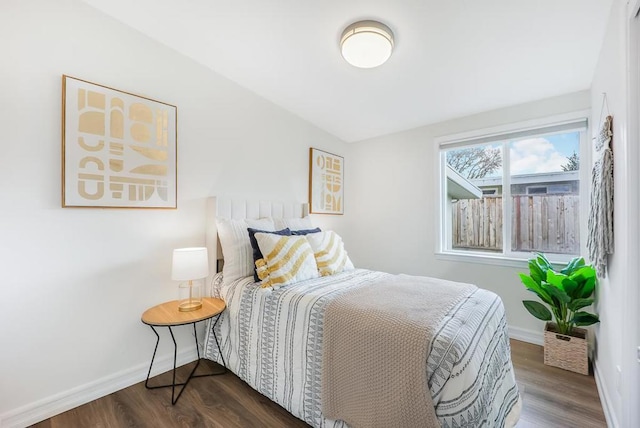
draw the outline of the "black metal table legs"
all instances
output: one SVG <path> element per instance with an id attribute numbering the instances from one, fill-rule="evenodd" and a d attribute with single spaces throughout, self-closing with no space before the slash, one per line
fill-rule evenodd
<path id="1" fill-rule="evenodd" d="M 219 351 L 223 363 L 222 365 L 224 370 L 211 373 L 195 375 L 194 374 L 198 367 L 201 359 L 199 351 L 199 346 L 196 329 L 196 322 L 192 323 L 193 327 L 197 354 L 197 359 L 196 364 L 190 373 L 187 379 L 182 383 L 176 383 L 177 344 L 172 330 L 172 326 L 167 326 L 171 335 L 173 341 L 174 347 L 173 370 L 172 375 L 172 383 L 170 384 L 151 386 L 149 384 L 149 379 L 160 339 L 160 336 L 152 324 L 150 326 L 157 338 L 151 362 L 145 383 L 145 387 L 148 389 L 153 389 L 171 387 L 172 389 L 172 405 L 175 405 L 189 382 L 192 378 L 201 377 L 214 376 L 223 374 L 227 371 L 225 362 L 214 329 L 220 316 L 218 316 L 212 326 L 212 333 Z M 176 390 L 176 386 L 182 386 L 177 395 L 175 394 Z"/>

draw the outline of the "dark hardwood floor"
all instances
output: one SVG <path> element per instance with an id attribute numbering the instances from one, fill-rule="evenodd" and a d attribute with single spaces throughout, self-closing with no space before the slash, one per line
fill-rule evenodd
<path id="1" fill-rule="evenodd" d="M 304 422 L 292 416 L 279 406 L 255 391 L 230 372 L 225 375 L 192 380 L 175 406 L 170 405 L 171 388 L 147 390 L 142 382 L 33 425 L 38 428 L 96 427 L 243 427 L 309 427 Z M 607 427 L 593 376 L 586 376 L 543 365 L 543 347 L 512 340 L 512 354 L 517 381 L 523 394 L 523 408 L 517 428 L 543 427 L 548 428 Z M 170 382 L 169 372 L 152 379 L 155 382 Z M 216 365 L 208 360 L 200 369 L 213 369 Z M 183 366 L 179 374 L 186 375 L 189 366 Z"/>

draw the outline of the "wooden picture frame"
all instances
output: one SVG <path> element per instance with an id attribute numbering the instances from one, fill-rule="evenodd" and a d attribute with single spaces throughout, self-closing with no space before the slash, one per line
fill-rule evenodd
<path id="1" fill-rule="evenodd" d="M 310 213 L 319 214 L 329 214 L 340 215 L 344 214 L 344 158 L 340 156 L 311 147 L 310 149 L 309 174 L 309 203 Z"/>
<path id="2" fill-rule="evenodd" d="M 173 105 L 69 76 L 62 75 L 62 207 L 177 209 L 177 108 Z"/>

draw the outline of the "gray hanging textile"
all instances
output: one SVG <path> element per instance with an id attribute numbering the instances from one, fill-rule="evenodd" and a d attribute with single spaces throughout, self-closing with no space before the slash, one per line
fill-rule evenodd
<path id="1" fill-rule="evenodd" d="M 595 140 L 596 160 L 592 172 L 592 184 L 588 225 L 588 235 L 587 246 L 590 260 L 596 269 L 598 276 L 602 277 L 606 275 L 607 261 L 607 255 L 613 254 L 613 217 L 614 203 L 613 194 L 614 190 L 613 181 L 613 157 L 610 145 L 613 134 L 611 129 L 612 121 L 612 116 L 607 116 L 603 125 Z"/>

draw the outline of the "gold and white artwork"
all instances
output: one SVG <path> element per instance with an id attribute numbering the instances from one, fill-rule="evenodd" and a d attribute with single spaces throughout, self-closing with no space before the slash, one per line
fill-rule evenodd
<path id="1" fill-rule="evenodd" d="M 177 110 L 175 106 L 67 76 L 63 76 L 63 207 L 150 208 L 176 208 L 176 143 Z"/>
<path id="2" fill-rule="evenodd" d="M 310 210 L 311 213 L 325 214 L 344 214 L 344 188 L 343 184 L 344 170 L 344 158 L 315 148 L 310 148 L 310 182 L 309 186 Z"/>

